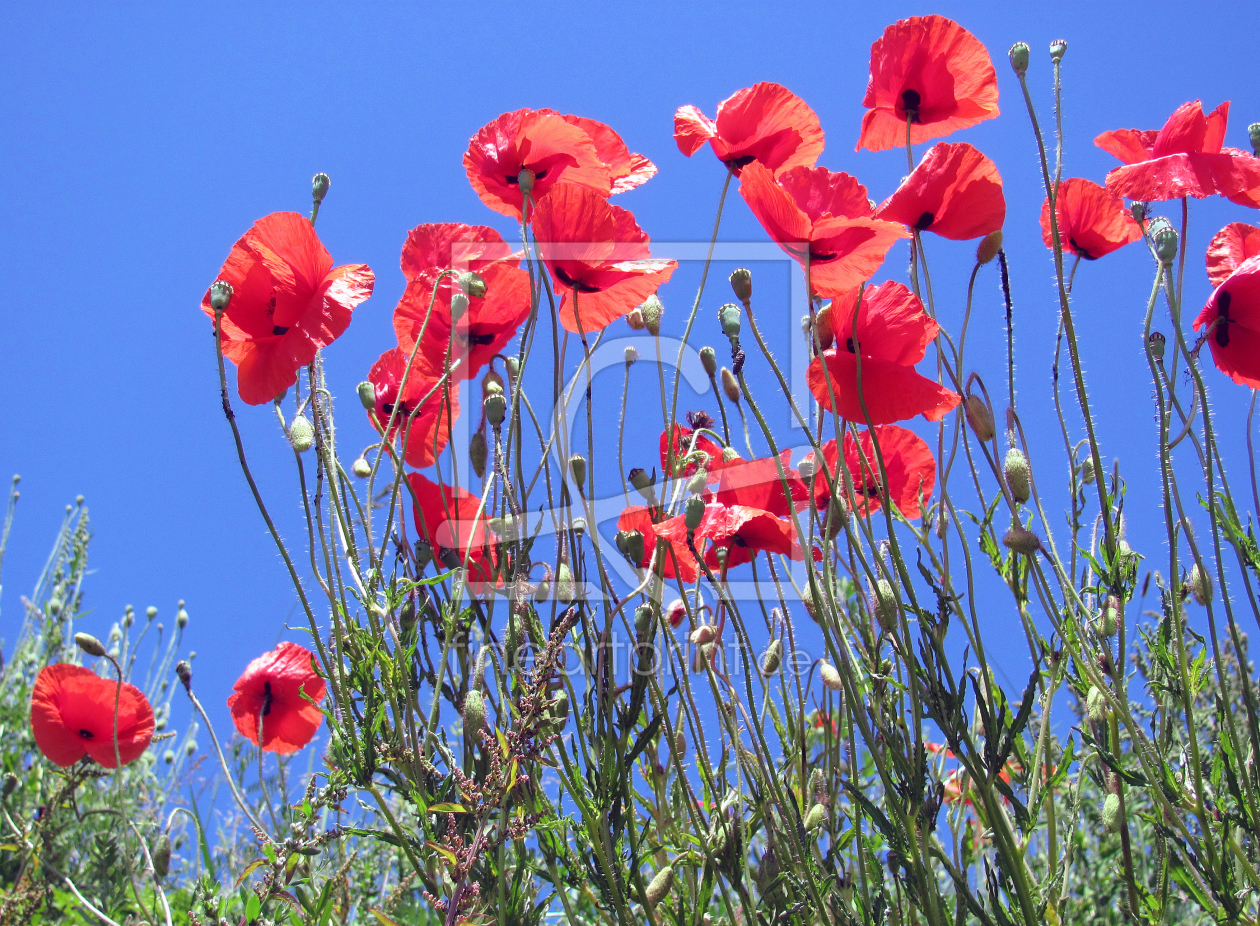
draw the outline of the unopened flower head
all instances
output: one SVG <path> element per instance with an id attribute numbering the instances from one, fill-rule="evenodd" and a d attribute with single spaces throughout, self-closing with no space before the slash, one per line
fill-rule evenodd
<path id="1" fill-rule="evenodd" d="M 330 185 L 330 177 L 326 174 L 321 172 L 314 175 L 312 179 L 312 195 L 315 203 L 322 203 L 328 192 Z"/>
<path id="2" fill-rule="evenodd" d="M 314 443 L 315 434 L 313 424 L 303 415 L 298 415 L 291 422 L 289 426 L 289 439 L 294 450 L 300 453 L 310 450 Z"/>
<path id="3" fill-rule="evenodd" d="M 639 308 L 644 326 L 648 332 L 654 336 L 659 335 L 661 322 L 664 310 L 664 306 L 658 297 L 653 293 Z"/>
<path id="4" fill-rule="evenodd" d="M 1022 42 L 1017 42 L 1009 49 L 1009 57 L 1012 68 L 1017 75 L 1022 77 L 1026 74 L 1029 63 L 1030 49 L 1026 43 Z"/>
<path id="5" fill-rule="evenodd" d="M 751 300 L 752 292 L 752 274 L 747 268 L 737 268 L 730 276 L 730 282 L 734 293 L 741 302 L 747 303 Z"/>

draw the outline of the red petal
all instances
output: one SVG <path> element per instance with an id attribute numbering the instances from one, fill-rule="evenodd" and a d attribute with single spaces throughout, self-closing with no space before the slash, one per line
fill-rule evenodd
<path id="1" fill-rule="evenodd" d="M 900 282 L 888 281 L 881 285 L 869 286 L 862 291 L 862 304 L 859 312 L 856 345 L 863 356 L 912 367 L 924 358 L 927 347 L 940 333 L 940 325 L 927 315 L 919 298 Z M 844 349 L 852 335 L 854 310 L 858 295 L 856 290 L 832 301 L 831 311 L 836 341 Z"/>
<path id="2" fill-rule="evenodd" d="M 1229 224 L 1214 236 L 1208 247 L 1206 256 L 1207 274 L 1213 287 L 1217 287 L 1245 261 L 1260 254 L 1260 228 L 1239 222 Z"/>
<path id="3" fill-rule="evenodd" d="M 1120 197 L 1093 182 L 1080 178 L 1070 178 L 1059 185 L 1056 208 L 1061 243 L 1065 250 L 1090 260 L 1098 258 L 1140 238 L 1143 233 Z M 1043 203 L 1040 221 L 1045 244 L 1049 248 L 1054 248 L 1048 197 Z"/>
<path id="4" fill-rule="evenodd" d="M 817 115 L 803 100 L 778 83 L 762 82 L 737 92 L 719 104 L 715 125 L 718 136 L 712 144 L 719 158 L 737 173 L 754 159 L 775 172 L 800 165 L 813 166 L 823 149 L 824 135 Z"/>
<path id="5" fill-rule="evenodd" d="M 1234 154 L 1222 152 L 1218 154 L 1175 154 L 1117 168 L 1108 173 L 1106 183 L 1107 189 L 1126 198 L 1148 201 L 1160 201 L 1185 197 L 1203 198 L 1215 194 L 1230 196 L 1260 187 L 1260 159 L 1238 153 Z"/>
<path id="6" fill-rule="evenodd" d="M 1207 122 L 1200 101 L 1196 100 L 1182 105 L 1171 115 L 1156 137 L 1152 152 L 1154 159 L 1173 154 L 1186 154 L 1202 152 L 1207 129 Z"/>
<path id="7" fill-rule="evenodd" d="M 878 218 L 902 223 L 912 228 L 926 229 L 949 239 L 965 240 L 984 236 L 1003 227 L 1006 209 L 1000 176 L 992 161 L 968 144 L 942 144 L 930 149 L 912 173 L 877 211 Z"/>
<path id="8" fill-rule="evenodd" d="M 931 497 L 935 482 L 935 460 L 926 442 L 911 431 L 894 425 L 881 425 L 874 428 L 887 477 L 887 488 L 874 497 L 858 492 L 859 513 L 878 510 L 882 496 L 890 497 L 906 518 L 915 518 L 923 516 L 918 497 L 921 491 L 925 501 Z M 875 487 L 879 485 L 879 466 L 869 429 L 861 433 L 860 444 L 848 433 L 845 437 L 846 464 L 852 474 L 856 486 L 864 486 L 873 479 Z"/>
<path id="9" fill-rule="evenodd" d="M 631 153 L 618 133 L 607 125 L 592 119 L 565 114 L 565 121 L 584 130 L 590 138 L 600 159 L 609 170 L 612 183 L 610 193 L 615 194 L 636 188 L 657 174 L 657 167 L 643 155 Z"/>
<path id="10" fill-rule="evenodd" d="M 1223 315 L 1228 321 L 1219 322 L 1207 339 L 1214 361 L 1218 368 L 1237 383 L 1253 388 L 1260 388 L 1260 256 L 1248 259 L 1216 289 L 1192 326 L 1197 332 Z"/>
<path id="11" fill-rule="evenodd" d="M 1130 129 L 1122 129 L 1105 132 L 1096 137 L 1095 145 L 1112 154 L 1126 164 L 1136 163 L 1149 159 L 1152 155 L 1152 150 L 1159 132 Z"/>
<path id="12" fill-rule="evenodd" d="M 685 156 L 690 157 L 707 141 L 713 138 L 717 133 L 716 124 L 693 105 L 684 105 L 677 110 L 674 119 L 674 137 L 679 149 Z"/>
<path id="13" fill-rule="evenodd" d="M 937 421 L 959 404 L 960 396 L 940 385 L 919 375 L 912 367 L 874 358 L 862 358 L 861 373 L 863 387 L 859 393 L 857 356 L 843 350 L 832 349 L 824 352 L 830 376 L 825 378 L 821 358 L 815 357 L 807 370 L 807 380 L 810 390 L 825 409 L 833 411 L 832 392 L 835 396 L 835 411 L 842 417 L 864 424 L 886 424 L 909 419 L 921 414 L 929 421 Z M 864 397 L 866 407 L 864 412 L 862 402 Z"/>

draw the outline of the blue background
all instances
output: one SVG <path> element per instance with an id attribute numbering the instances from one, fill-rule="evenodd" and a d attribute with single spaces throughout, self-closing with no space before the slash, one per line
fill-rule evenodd
<path id="1" fill-rule="evenodd" d="M 210 325 L 197 306 L 235 239 L 267 212 L 309 208 L 309 177 L 320 170 L 333 178 L 318 230 L 337 263 L 366 262 L 377 272 L 376 292 L 326 358 L 330 382 L 343 401 L 343 444 L 369 442 L 351 390 L 393 338 L 389 315 L 403 287 L 397 254 L 408 229 L 428 220 L 492 224 L 512 240 L 516 229 L 477 201 L 460 164 L 469 136 L 498 114 L 521 107 L 549 107 L 606 121 L 661 168 L 659 177 L 618 200 L 656 240 L 708 240 L 723 172 L 707 148 L 685 160 L 672 140 L 672 113 L 689 102 L 713 116 L 718 101 L 759 80 L 780 81 L 814 106 L 828 135 L 820 165 L 856 174 L 881 201 L 907 171 L 903 152 L 855 153 L 870 43 L 897 17 L 936 12 L 955 18 L 989 47 L 1001 82 L 1001 117 L 947 139 L 973 143 L 996 161 L 1005 180 L 1023 406 L 1044 491 L 1063 484 L 1063 455 L 1046 396 L 1057 311 L 1050 258 L 1036 225 L 1043 194 L 1032 136 L 1005 50 L 1018 39 L 1033 46 L 1031 78 L 1044 126 L 1052 122 L 1048 42 L 1065 36 L 1066 175 L 1102 180 L 1116 160 L 1091 145 L 1098 132 L 1121 127 L 1156 128 L 1185 100 L 1234 101 L 1227 143 L 1247 149 L 1246 125 L 1260 119 L 1260 86 L 1253 78 L 1258 8 L 1252 3 L 1177 5 L 958 3 L 918 4 L 537 4 L 226 4 L 121 5 L 3 4 L 5 52 L 0 61 L 0 472 L 23 474 L 19 512 L 5 565 L 0 634 L 11 641 L 64 504 L 84 493 L 95 529 L 85 628 L 104 635 L 127 603 L 158 606 L 168 622 L 182 597 L 192 617 L 185 644 L 196 651 L 197 685 L 220 731 L 231 729 L 223 699 L 245 663 L 302 623 L 291 588 L 242 478 L 219 406 Z M 1130 540 L 1152 567 L 1167 569 L 1156 481 L 1153 409 L 1139 334 L 1153 267 L 1138 244 L 1080 270 L 1074 299 L 1105 458 L 1119 456 L 1130 483 Z M 259 480 L 295 549 L 303 542 L 290 458 L 270 410 L 236 403 Z M 995 272 L 982 273 L 968 353 L 996 396 L 1004 393 L 1001 311 Z M 1254 220 L 1254 211 L 1213 200 L 1193 203 L 1186 303 L 1190 319 L 1209 293 L 1201 256 L 1211 234 L 1228 221 Z M 942 323 L 956 331 L 974 245 L 927 238 Z M 1245 496 L 1244 416 L 1250 393 L 1208 368 L 1218 428 L 1231 442 L 1234 483 Z M 992 655 L 1018 686 L 1027 678 L 1028 658 L 1008 597 L 986 610 Z M 733 189 L 722 228 L 724 241 L 765 241 L 764 233 Z M 660 293 L 668 309 L 665 333 L 680 334 L 695 274 L 686 268 Z M 653 464 L 659 424 L 653 417 L 625 437 L 641 466 Z M 711 310 L 730 297 L 720 276 L 707 295 L 697 345 L 722 341 Z M 781 355 L 798 323 L 759 301 L 762 323 Z M 906 279 L 904 242 L 876 278 Z M 773 390 L 763 364 L 749 361 L 755 389 Z M 634 371 L 648 390 L 655 376 L 644 363 Z M 611 409 L 618 384 L 611 379 L 602 400 Z"/>

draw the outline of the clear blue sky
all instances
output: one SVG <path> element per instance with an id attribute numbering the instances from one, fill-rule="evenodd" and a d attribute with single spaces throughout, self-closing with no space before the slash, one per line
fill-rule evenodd
<path id="1" fill-rule="evenodd" d="M 218 402 L 210 327 L 197 305 L 235 239 L 266 212 L 308 208 L 310 175 L 325 170 L 333 180 L 318 230 L 337 262 L 368 262 L 377 273 L 377 289 L 327 358 L 333 389 L 343 397 L 343 428 L 361 428 L 352 389 L 391 340 L 390 313 L 403 287 L 397 257 L 407 229 L 425 221 L 465 221 L 514 230 L 477 201 L 460 164 L 469 136 L 492 117 L 519 107 L 549 107 L 606 121 L 661 168 L 658 178 L 618 200 L 656 240 L 707 239 L 723 174 L 707 149 L 687 161 L 671 140 L 673 110 L 690 102 L 712 115 L 718 100 L 761 79 L 784 83 L 816 108 L 828 137 L 820 164 L 856 174 L 880 201 L 906 172 L 902 152 L 854 154 L 870 44 L 894 18 L 936 11 L 956 19 L 989 46 L 1000 78 L 1002 118 L 956 135 L 992 156 L 1005 179 L 1026 417 L 1044 409 L 1056 309 L 1048 257 L 1035 222 L 1043 195 L 1026 117 L 1005 54 L 1012 41 L 1029 41 L 1042 119 L 1050 120 L 1048 42 L 1065 37 L 1067 173 L 1100 181 L 1116 161 L 1091 145 L 1098 132 L 1119 127 L 1157 128 L 1181 102 L 1233 100 L 1228 144 L 1246 148 L 1246 124 L 1260 119 L 1254 40 L 1260 14 L 1254 3 L 1181 4 L 1017 3 L 861 4 L 639 3 L 632 5 L 539 2 L 466 4 L 3 4 L 5 52 L 0 58 L 0 349 L 0 473 L 23 474 L 21 510 L 5 566 L 0 635 L 12 640 L 21 611 L 18 598 L 34 581 L 64 504 L 84 493 L 95 529 L 88 629 L 104 633 L 126 604 L 157 605 L 169 621 L 181 597 L 193 618 L 185 640 L 197 652 L 198 687 L 221 729 L 230 726 L 222 700 L 247 660 L 277 642 L 295 599 L 238 469 Z M 1137 245 L 1080 270 L 1076 301 L 1107 458 L 1119 453 L 1133 482 L 1132 531 L 1163 529 L 1155 496 L 1149 381 L 1137 340 L 1152 268 Z M 238 409 L 261 481 L 291 540 L 300 541 L 291 465 L 269 409 Z M 985 276 L 968 354 L 997 392 L 1003 366 L 996 278 Z M 1255 220 L 1255 212 L 1213 201 L 1193 205 L 1187 303 L 1196 310 L 1208 293 L 1200 256 L 1211 233 L 1228 221 Z M 956 326 L 972 245 L 930 241 L 943 323 Z M 1209 371 L 1220 427 L 1240 442 L 1248 393 Z M 726 241 L 766 240 L 743 201 L 732 195 L 722 233 Z M 693 292 L 684 273 L 664 291 L 667 333 L 677 333 Z M 700 344 L 721 341 L 710 311 L 729 297 L 721 278 L 708 297 Z M 1033 438 L 1052 466 L 1061 466 L 1051 418 Z M 905 245 L 898 246 L 879 278 L 904 278 Z M 1026 679 L 1022 638 L 1012 633 L 1011 675 Z M 652 466 L 656 431 L 641 429 L 640 462 Z M 1140 550 L 1162 566 L 1163 549 L 1154 535 Z M 797 324 L 786 316 L 772 335 L 783 346 Z"/>

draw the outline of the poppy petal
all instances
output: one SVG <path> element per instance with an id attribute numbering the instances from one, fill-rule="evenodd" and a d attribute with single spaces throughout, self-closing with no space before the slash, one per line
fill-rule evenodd
<path id="1" fill-rule="evenodd" d="M 1245 261 L 1260 254 L 1260 228 L 1239 222 L 1229 224 L 1214 236 L 1208 247 L 1206 256 L 1207 272 L 1210 281 L 1214 287 L 1219 286 Z"/>
<path id="2" fill-rule="evenodd" d="M 965 240 L 982 237 L 1001 228 L 1004 223 L 1006 208 L 1001 181 L 995 163 L 967 143 L 949 144 L 940 143 L 932 147 L 911 174 L 877 210 L 877 218 L 899 222 L 911 228 L 931 231 L 951 240 Z"/>
<path id="3" fill-rule="evenodd" d="M 807 382 L 812 393 L 824 408 L 852 421 L 869 425 L 886 424 L 909 419 L 921 414 L 929 421 L 938 421 L 959 404 L 962 397 L 941 385 L 918 374 L 913 368 L 889 361 L 866 357 L 862 358 L 860 391 L 856 355 L 844 350 L 831 349 L 824 352 L 827 374 L 824 374 L 822 358 L 814 357 L 807 371 Z M 833 408 L 832 392 L 836 398 Z"/>
<path id="4" fill-rule="evenodd" d="M 715 136 L 717 131 L 715 123 L 701 112 L 696 106 L 688 104 L 681 107 L 676 111 L 674 119 L 674 138 L 681 153 L 689 158 L 708 141 Z"/>
<path id="5" fill-rule="evenodd" d="M 1087 260 L 1096 259 L 1142 237 L 1142 231 L 1121 198 L 1114 193 L 1086 179 L 1070 178 L 1059 185 L 1056 203 L 1056 212 L 1062 248 Z M 1048 248 L 1053 248 L 1053 237 L 1050 219 L 1049 197 L 1043 203 L 1040 220 L 1044 242 Z"/>

